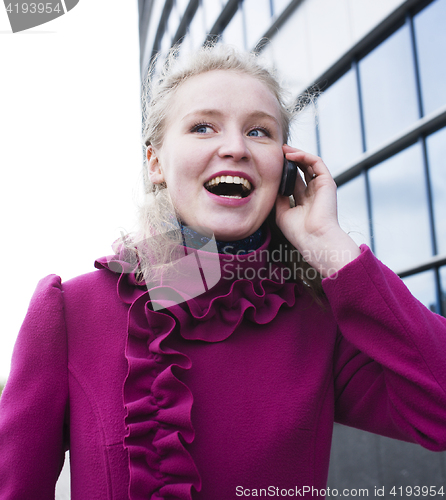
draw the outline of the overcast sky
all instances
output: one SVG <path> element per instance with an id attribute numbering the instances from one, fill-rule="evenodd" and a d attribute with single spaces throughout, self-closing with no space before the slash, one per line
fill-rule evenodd
<path id="1" fill-rule="evenodd" d="M 140 192 L 141 149 L 140 144 L 140 87 L 137 0 L 81 0 L 74 9 L 54 21 L 20 33 L 12 33 L 3 3 L 0 3 L 0 78 L 1 262 L 3 269 L 1 292 L 0 382 L 8 376 L 13 345 L 38 280 L 49 274 L 59 274 L 65 281 L 77 275 L 92 271 L 95 258 L 112 253 L 110 244 L 123 232 L 134 228 L 136 208 L 135 200 Z"/>

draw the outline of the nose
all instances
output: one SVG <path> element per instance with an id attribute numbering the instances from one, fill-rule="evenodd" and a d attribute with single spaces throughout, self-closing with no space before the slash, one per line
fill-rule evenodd
<path id="1" fill-rule="evenodd" d="M 234 131 L 223 134 L 222 138 L 222 142 L 219 148 L 218 153 L 221 158 L 229 158 L 237 162 L 251 159 L 251 153 L 248 147 L 245 136 L 244 137 L 243 133 Z"/>

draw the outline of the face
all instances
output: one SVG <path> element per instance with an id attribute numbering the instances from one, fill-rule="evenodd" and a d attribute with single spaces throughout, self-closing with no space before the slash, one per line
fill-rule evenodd
<path id="1" fill-rule="evenodd" d="M 165 182 L 175 207 L 185 225 L 211 230 L 217 239 L 225 241 L 234 241 L 251 235 L 262 225 L 273 206 L 277 196 L 283 164 L 283 139 L 279 103 L 266 85 L 253 77 L 232 71 L 215 70 L 189 78 L 178 88 L 167 116 L 164 140 L 161 147 L 148 149 L 149 176 L 154 184 Z"/>

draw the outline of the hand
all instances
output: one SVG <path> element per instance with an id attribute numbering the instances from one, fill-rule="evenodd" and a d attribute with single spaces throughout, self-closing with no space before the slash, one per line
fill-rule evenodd
<path id="1" fill-rule="evenodd" d="M 354 241 L 340 228 L 337 217 L 336 185 L 326 166 L 319 157 L 291 147 L 284 144 L 283 149 L 287 159 L 296 162 L 304 175 L 304 180 L 298 175 L 294 192 L 295 206 L 291 208 L 288 197 L 279 195 L 276 201 L 276 222 L 287 239 L 298 249 L 305 260 L 325 277 L 335 273 L 345 265 L 354 259 L 360 254 L 360 250 Z"/>

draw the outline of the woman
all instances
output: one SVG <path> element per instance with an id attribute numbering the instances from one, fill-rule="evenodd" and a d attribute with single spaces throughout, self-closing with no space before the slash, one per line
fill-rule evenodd
<path id="1" fill-rule="evenodd" d="M 445 360 L 446 320 L 430 312 L 412 297 L 400 280 L 364 247 L 358 248 L 336 221 L 336 186 L 321 159 L 286 145 L 290 116 L 275 78 L 252 57 L 220 45 L 197 52 L 185 67 L 177 67 L 172 59 L 160 81 L 146 93 L 144 140 L 147 148 L 147 203 L 143 210 L 140 234 L 123 240 L 114 257 L 97 260 L 97 271 L 63 283 L 53 275 L 40 282 L 17 341 L 10 378 L 1 399 L 0 428 L 0 499 L 52 499 L 65 448 L 70 447 L 72 499 L 191 499 L 220 500 L 248 496 L 295 496 L 315 489 L 321 497 L 326 484 L 333 421 L 421 444 L 433 450 L 446 449 L 446 364 Z M 279 194 L 284 155 L 303 171 L 304 181 L 298 175 L 293 195 L 295 206 Z M 218 253 L 212 253 L 214 234 Z"/>

